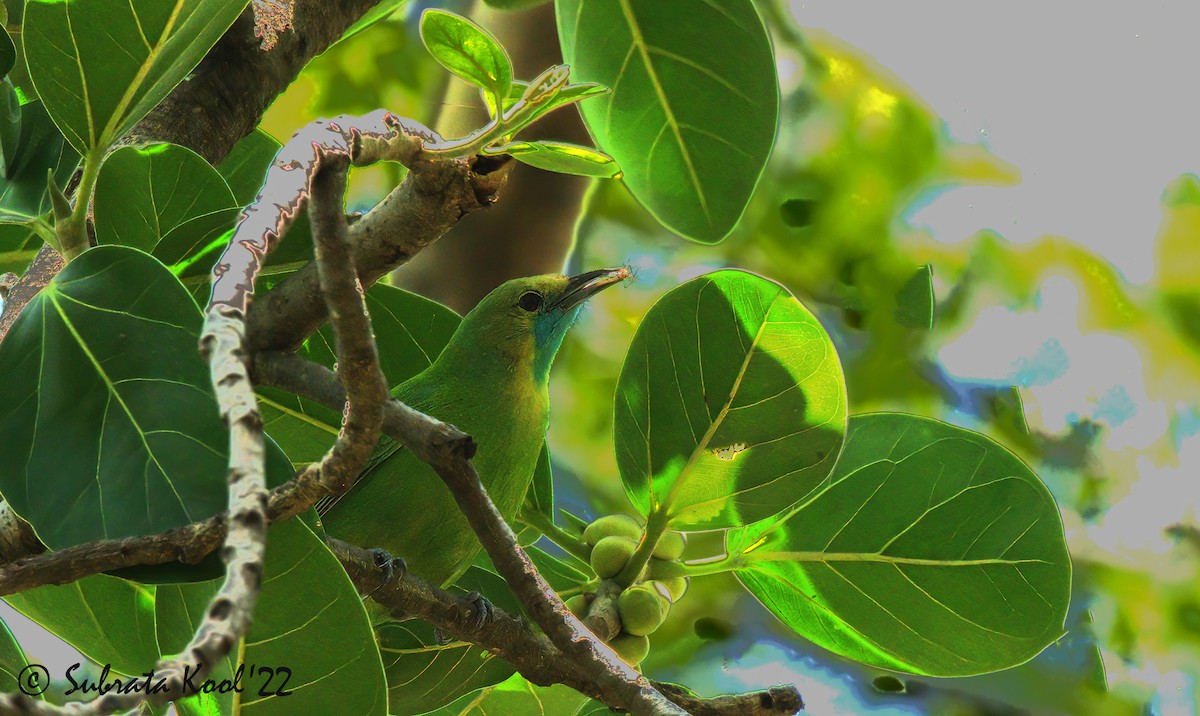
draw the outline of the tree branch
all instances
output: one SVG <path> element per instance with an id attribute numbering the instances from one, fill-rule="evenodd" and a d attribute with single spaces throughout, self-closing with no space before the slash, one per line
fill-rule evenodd
<path id="1" fill-rule="evenodd" d="M 592 698 L 611 703 L 612 694 L 599 688 L 590 672 L 569 659 L 544 635 L 531 631 L 523 619 L 495 608 L 493 617 L 480 626 L 475 605 L 466 599 L 429 584 L 413 574 L 398 574 L 381 584 L 379 569 L 374 564 L 369 551 L 335 540 L 329 540 L 331 548 L 342 563 L 359 591 L 390 610 L 414 615 L 436 626 L 459 641 L 468 642 L 497 655 L 509 662 L 530 682 L 544 686 L 559 683 L 569 686 Z M 700 698 L 676 685 L 652 682 L 653 686 L 675 704 L 694 716 L 791 716 L 804 708 L 801 696 L 794 686 L 779 686 L 768 690 L 713 698 Z"/>
<path id="2" fill-rule="evenodd" d="M 410 172 L 395 190 L 350 227 L 350 237 L 361 284 L 366 288 L 437 239 L 467 214 L 490 206 L 505 183 L 512 161 L 496 162 L 489 158 L 449 160 L 427 160 L 418 157 L 406 163 Z M 248 316 L 248 344 L 252 352 L 295 349 L 324 323 L 327 317 L 324 305 L 319 296 L 316 266 L 310 262 L 254 302 Z M 411 122 L 409 130 L 428 132 L 427 138 L 441 139 L 434 133 Z"/>

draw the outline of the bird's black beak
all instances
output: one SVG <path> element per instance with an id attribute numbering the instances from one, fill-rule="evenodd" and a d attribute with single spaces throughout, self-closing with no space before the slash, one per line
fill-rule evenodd
<path id="1" fill-rule="evenodd" d="M 547 307 L 565 312 L 578 305 L 600 291 L 629 277 L 632 273 L 627 267 L 600 269 L 576 275 L 569 278 L 565 291 Z"/>

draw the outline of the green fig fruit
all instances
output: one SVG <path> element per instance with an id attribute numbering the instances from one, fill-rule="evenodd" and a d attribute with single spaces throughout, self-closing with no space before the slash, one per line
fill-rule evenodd
<path id="1" fill-rule="evenodd" d="M 587 614 L 591 600 L 585 594 L 579 594 L 570 598 L 565 601 L 565 606 L 578 618 L 583 619 Z"/>
<path id="2" fill-rule="evenodd" d="M 634 539 L 623 536 L 608 536 L 598 541 L 593 548 L 590 557 L 590 563 L 596 575 L 602 579 L 609 579 L 620 573 L 636 550 L 637 543 Z"/>
<path id="3" fill-rule="evenodd" d="M 686 544 L 685 536 L 682 533 L 674 531 L 669 531 L 664 533 L 654 549 L 653 556 L 660 559 L 669 561 L 679 559 L 683 552 Z"/>
<path id="4" fill-rule="evenodd" d="M 653 633 L 662 623 L 666 615 L 665 600 L 656 590 L 639 585 L 623 591 L 617 601 L 618 614 L 621 620 L 623 631 L 629 634 L 644 636 Z"/>
<path id="5" fill-rule="evenodd" d="M 657 580 L 664 586 L 668 593 L 671 602 L 674 603 L 679 601 L 687 590 L 689 583 L 689 578 L 681 576 Z"/>
<path id="6" fill-rule="evenodd" d="M 630 665 L 635 666 L 642 662 L 649 653 L 650 643 L 646 636 L 642 636 L 622 633 L 610 640 L 609 645 L 620 657 Z"/>
<path id="7" fill-rule="evenodd" d="M 586 543 L 590 545 L 595 545 L 605 537 L 616 536 L 626 537 L 639 541 L 643 532 L 643 528 L 634 517 L 626 514 L 613 514 L 598 518 L 585 528 L 583 536 Z"/>

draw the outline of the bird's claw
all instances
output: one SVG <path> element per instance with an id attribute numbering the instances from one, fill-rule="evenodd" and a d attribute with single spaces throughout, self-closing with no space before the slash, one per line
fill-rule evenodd
<path id="1" fill-rule="evenodd" d="M 473 604 L 475 611 L 474 629 L 479 630 L 495 617 L 495 606 L 478 592 L 473 591 L 466 595 L 465 599 Z M 455 641 L 454 637 L 446 633 L 441 628 L 435 628 L 435 640 L 439 646 L 445 646 Z"/>
<path id="2" fill-rule="evenodd" d="M 480 629 L 493 619 L 495 615 L 495 607 L 491 602 L 478 592 L 472 591 L 467 595 L 466 599 L 474 604 L 476 612 L 475 630 Z"/>
<path id="3" fill-rule="evenodd" d="M 374 560 L 375 565 L 379 568 L 382 578 L 385 583 L 395 578 L 399 579 L 404 577 L 408 568 L 405 560 L 401 557 L 396 557 L 386 550 L 381 548 L 373 548 L 369 550 Z"/>

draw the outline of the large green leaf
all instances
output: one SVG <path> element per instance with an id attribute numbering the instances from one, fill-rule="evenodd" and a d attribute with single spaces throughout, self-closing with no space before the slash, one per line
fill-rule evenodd
<path id="1" fill-rule="evenodd" d="M 6 625 L 0 620 L 0 690 L 7 693 L 15 693 L 19 687 L 18 677 L 29 663 L 19 644 Z"/>
<path id="2" fill-rule="evenodd" d="M 0 347 L 0 434 L 0 491 L 16 512 L 30 522 L 43 542 L 53 549 L 96 540 L 155 533 L 213 515 L 226 505 L 225 475 L 228 437 L 213 397 L 207 365 L 197 351 L 202 316 L 184 288 L 156 259 L 134 249 L 103 245 L 86 252 L 66 267 L 23 311 Z"/>
<path id="3" fill-rule="evenodd" d="M 453 703 L 430 713 L 429 716 L 494 716 L 498 715 L 543 716 L 599 716 L 613 713 L 610 709 L 570 688 L 562 685 L 547 687 L 534 686 L 517 673 L 503 682 L 460 698 Z"/>
<path id="4" fill-rule="evenodd" d="M 686 237 L 710 244 L 724 239 L 740 218 L 758 181 L 773 144 L 779 104 L 774 57 L 766 30 L 749 0 L 708 0 L 689 4 L 683 13 L 677 4 L 658 0 L 556 0 L 559 35 L 565 61 L 572 66 L 572 79 L 597 82 L 613 89 L 610 94 L 581 104 L 582 114 L 599 147 L 618 161 L 629 189 L 664 225 Z"/>
<path id="5" fill-rule="evenodd" d="M 1070 593 L 1071 569 L 1057 505 L 1037 476 L 1015 456 L 985 436 L 931 419 L 895 413 L 879 413 L 852 417 L 844 451 L 831 480 L 784 523 L 751 526 L 728 534 L 727 551 L 746 567 L 737 574 L 746 587 L 788 626 L 807 639 L 840 655 L 879 667 L 934 676 L 962 676 L 994 671 L 1023 663 L 1061 636 Z"/>
<path id="6" fill-rule="evenodd" d="M 847 407 L 843 374 L 834 346 L 816 318 L 782 286 L 744 271 L 725 270 L 698 277 L 668 292 L 648 312 L 634 336 L 619 377 L 616 395 L 614 433 L 618 468 L 627 493 L 643 514 L 665 510 L 677 527 L 704 529 L 744 525 L 782 511 L 815 489 L 828 476 L 843 442 Z"/>
<path id="7" fill-rule="evenodd" d="M 231 228 L 240 208 L 222 176 L 198 154 L 184 147 L 171 144 L 156 144 L 146 147 L 123 147 L 112 153 L 105 161 L 96 183 L 94 202 L 96 239 L 99 244 L 121 244 L 153 253 L 170 266 L 204 244 L 203 231 L 178 231 L 189 222 L 197 229 L 194 219 L 211 216 L 221 231 Z M 160 256 L 159 242 L 169 235 L 173 238 L 163 250 L 168 256 Z"/>
<path id="8" fill-rule="evenodd" d="M 3 597 L 5 601 L 27 617 L 62 639 L 98 664 L 108 664 L 117 672 L 131 675 L 140 674 L 153 666 L 159 654 L 155 631 L 155 588 L 138 585 L 112 576 L 97 574 L 63 586 L 50 585 Z"/>
<path id="9" fill-rule="evenodd" d="M 294 519 L 272 525 L 269 529 L 262 587 L 252 626 L 233 658 L 227 659 L 213 679 L 227 678 L 235 662 L 244 666 L 242 680 L 243 692 L 218 697 L 223 714 L 248 715 L 352 713 L 370 716 L 387 714 L 387 694 L 382 662 L 362 601 L 337 559 L 302 521 Z M 157 615 L 159 640 L 165 654 L 177 653 L 190 639 L 219 583 L 215 581 L 181 587 L 162 587 Z M 188 714 L 203 713 L 204 700 L 189 699 Z"/>
<path id="10" fill-rule="evenodd" d="M 450 309 L 417 295 L 379 283 L 365 294 L 379 348 L 381 366 L 390 385 L 395 386 L 429 366 L 448 342 L 461 319 Z M 264 388 L 259 390 L 261 407 L 268 432 L 276 439 L 296 464 L 318 461 L 335 439 L 342 417 L 340 413 L 281 391 Z M 330 367 L 336 362 L 332 329 L 327 326 L 305 342 L 300 352 L 304 357 Z"/>
<path id="11" fill-rule="evenodd" d="M 246 6 L 248 0 L 27 0 L 23 28 L 24 51 L 33 83 L 52 117 L 72 146 L 81 154 L 108 147 L 168 94 L 200 61 Z"/>
<path id="12" fill-rule="evenodd" d="M 434 629 L 425 622 L 411 620 L 403 622 L 386 622 L 377 628 L 389 689 L 389 712 L 395 716 L 426 713 L 450 703 L 461 696 L 504 681 L 516 671 L 512 666 L 495 655 L 465 642 L 453 641 L 447 644 L 440 644 Z M 513 614 L 519 613 L 520 606 L 502 578 L 483 568 L 472 566 L 455 585 L 466 591 L 475 591 L 489 599 L 497 606 Z"/>
<path id="13" fill-rule="evenodd" d="M 10 114 L 8 132 L 13 131 L 12 122 L 19 123 L 10 149 L 5 147 L 4 173 L 0 177 L 0 223 L 29 223 L 48 213 L 52 209 L 47 182 L 47 172 L 52 172 L 56 184 L 60 189 L 65 186 L 78 163 L 79 156 L 66 143 L 61 134 L 47 115 L 41 102 L 35 101 L 19 107 L 19 114 Z M 6 89 L 11 92 L 11 86 L 5 84 Z"/>

